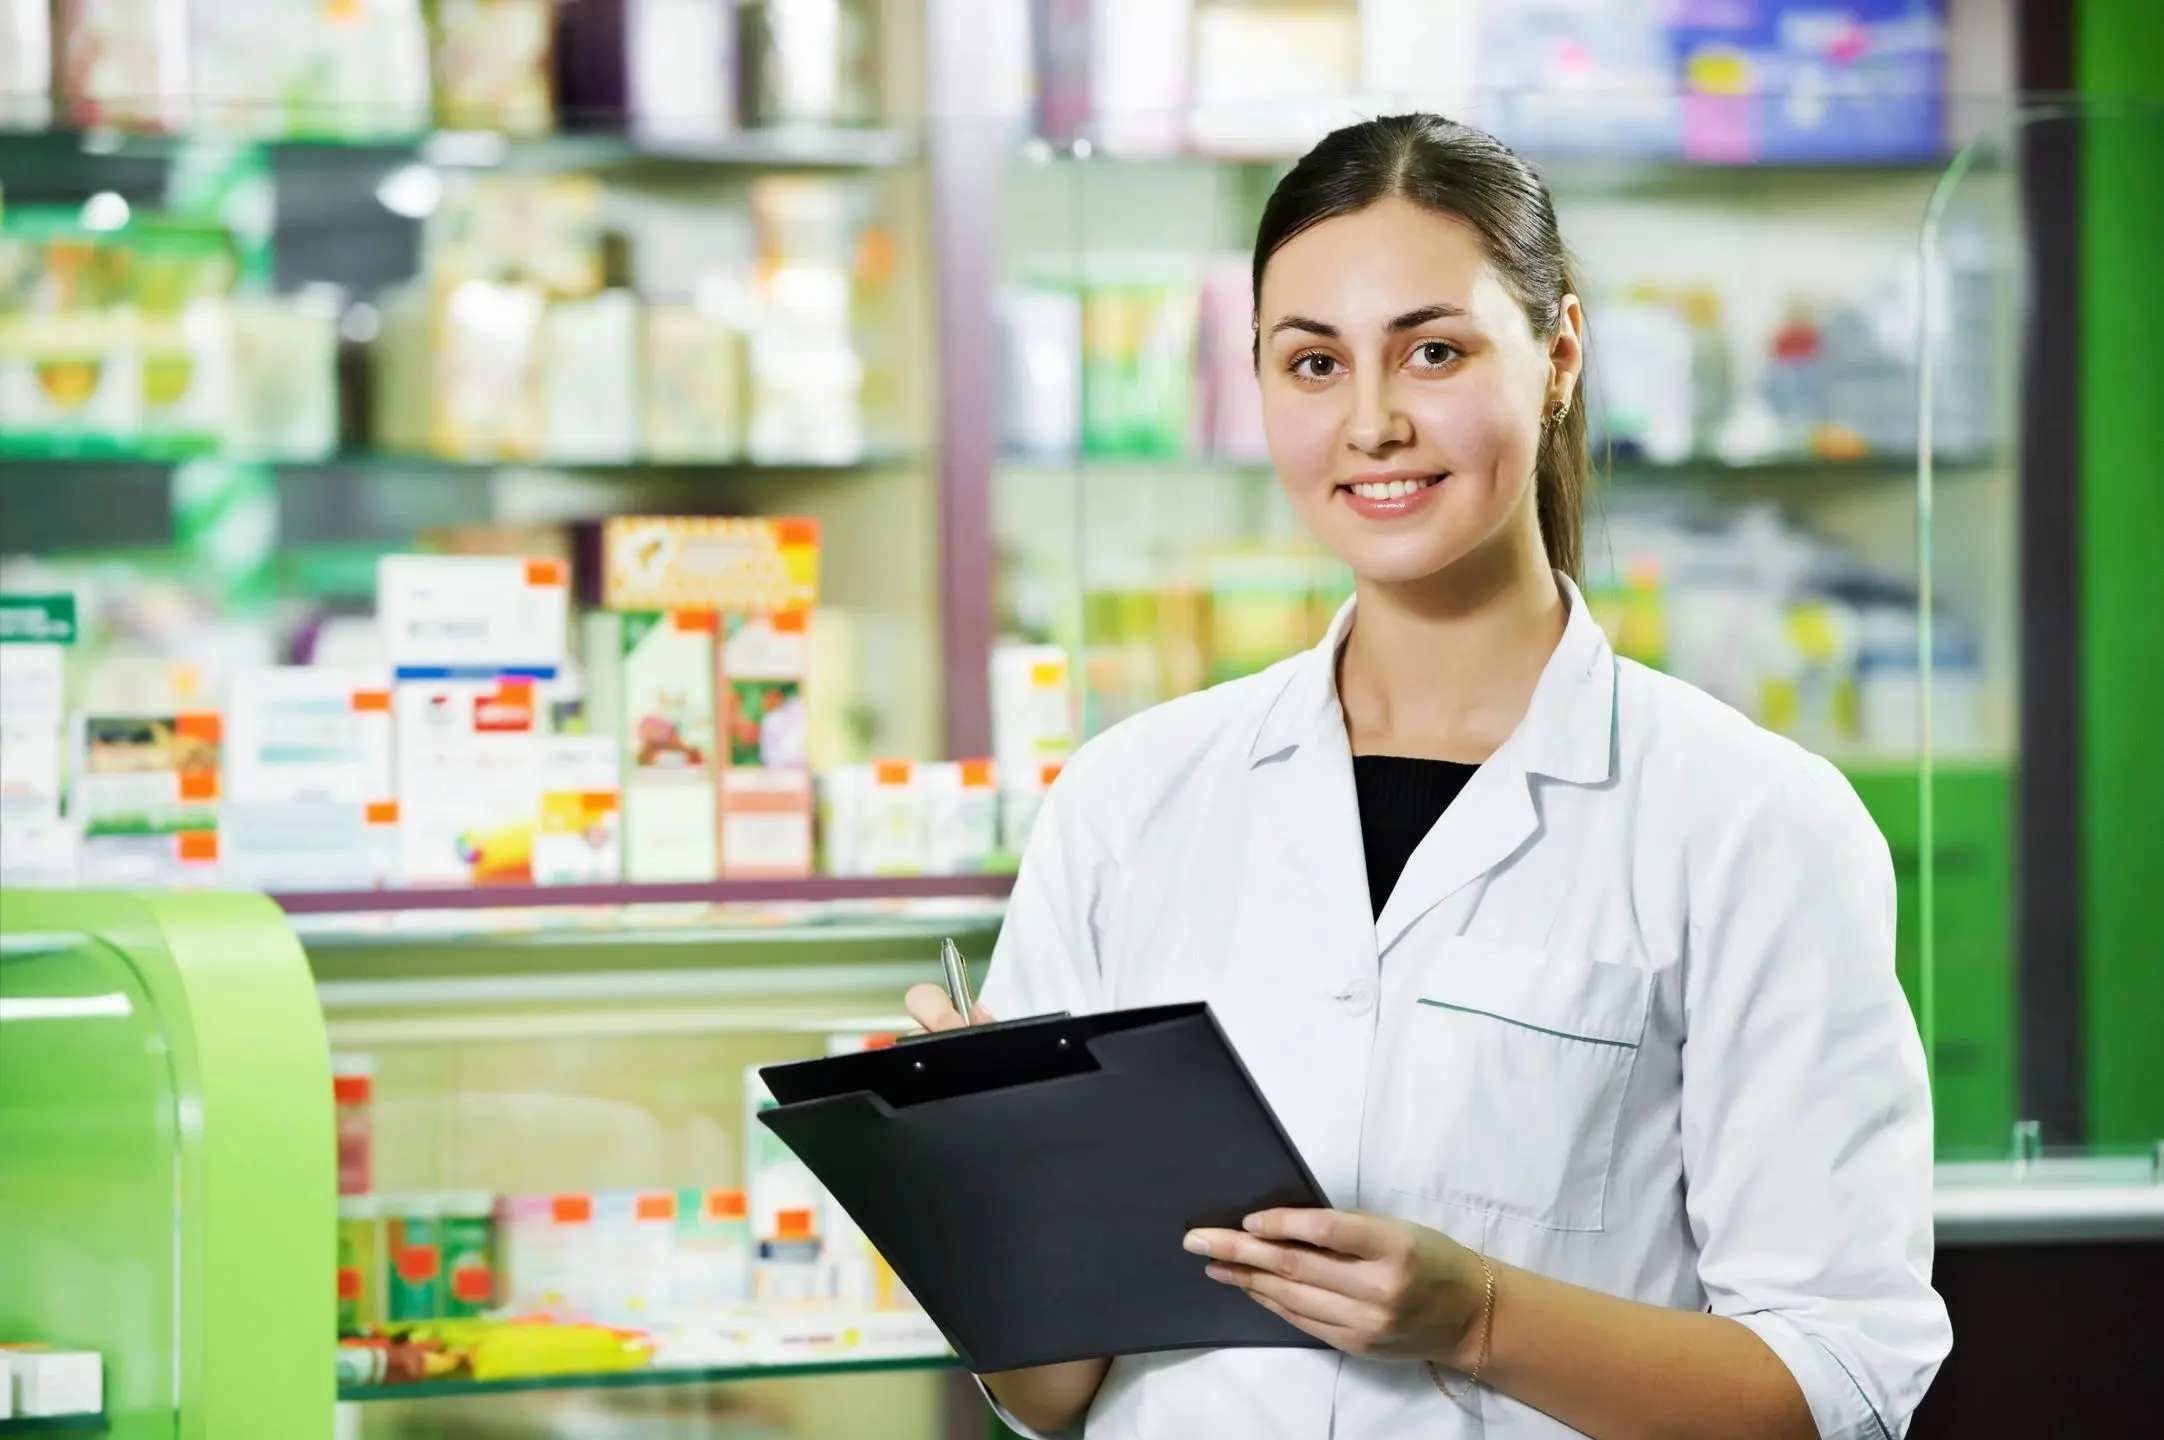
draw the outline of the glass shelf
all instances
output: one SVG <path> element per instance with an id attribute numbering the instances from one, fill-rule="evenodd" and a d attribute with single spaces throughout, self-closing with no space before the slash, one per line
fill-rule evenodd
<path id="1" fill-rule="evenodd" d="M 107 1434 L 110 1427 L 105 1416 L 101 1414 L 48 1417 L 0 1418 L 0 1436 L 61 1433 L 80 1434 Z"/>
<path id="2" fill-rule="evenodd" d="M 840 902 L 1001 899 L 1011 891 L 1014 877 L 1009 873 L 947 876 L 843 877 L 819 876 L 804 879 L 544 887 L 522 886 L 287 893 L 272 896 L 290 915 L 411 914 L 448 911 L 542 911 L 642 905 L 822 905 Z"/>
<path id="3" fill-rule="evenodd" d="M 32 445 L 0 441 L 0 469 L 62 465 L 78 470 L 163 468 L 193 460 L 216 460 L 237 464 L 254 464 L 282 470 L 360 471 L 484 478 L 507 472 L 575 472 L 587 476 L 698 477 L 735 473 L 784 474 L 847 474 L 908 465 L 912 458 L 900 453 L 870 453 L 846 460 L 721 458 L 666 462 L 646 459 L 588 460 L 547 457 L 457 459 L 425 454 L 351 450 L 313 458 L 289 458 L 228 453 L 214 446 L 188 445 L 154 448 L 92 439 L 56 445 Z"/>
<path id="4" fill-rule="evenodd" d="M 805 127 L 747 129 L 706 139 L 675 139 L 604 130 L 571 130 L 526 137 L 487 132 L 433 131 L 418 135 L 351 138 L 208 133 L 189 135 L 73 130 L 0 131 L 0 150 L 10 154 L 11 166 L 24 163 L 80 165 L 83 156 L 162 160 L 193 141 L 254 146 L 305 156 L 319 165 L 350 157 L 354 163 L 375 166 L 413 157 L 441 167 L 549 171 L 661 163 L 754 168 L 872 169 L 904 165 L 917 154 L 917 141 L 908 131 L 883 128 Z"/>
<path id="5" fill-rule="evenodd" d="M 337 1397 L 344 1402 L 377 1402 L 495 1395 L 535 1391 L 614 1390 L 842 1375 L 943 1370 L 955 1368 L 959 1362 L 952 1354 L 935 1354 L 711 1367 L 654 1367 L 594 1374 L 544 1376 L 488 1381 L 450 1379 L 401 1385 L 341 1387 Z M 0 1433 L 5 1433 L 5 1422 L 0 1422 Z"/>

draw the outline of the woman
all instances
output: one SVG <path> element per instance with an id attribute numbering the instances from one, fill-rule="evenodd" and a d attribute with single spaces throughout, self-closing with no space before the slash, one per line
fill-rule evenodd
<path id="1" fill-rule="evenodd" d="M 1922 1053 L 1893 969 L 1894 885 L 1886 844 L 1836 770 L 1683 684 L 1615 658 L 1576 590 L 1588 457 L 1578 392 L 1586 331 L 1547 193 L 1523 163 L 1486 134 L 1430 116 L 1403 116 L 1336 131 L 1284 178 L 1264 211 L 1255 248 L 1256 354 L 1273 463 L 1304 522 L 1356 575 L 1356 594 L 1314 652 L 1137 717 L 1085 746 L 1044 805 L 975 1019 L 1207 999 L 1337 1210 L 1272 1211 L 1184 1239 L 1210 1273 L 1334 1348 L 1187 1352 L 1081 1362 L 984 1377 L 1009 1417 L 1044 1433 L 1079 1425 L 1102 1437 L 1898 1437 L 1951 1340 L 1931 1286 L 1931 1120 Z M 963 1024 L 936 987 L 915 989 L 910 1012 L 932 1030 Z"/>

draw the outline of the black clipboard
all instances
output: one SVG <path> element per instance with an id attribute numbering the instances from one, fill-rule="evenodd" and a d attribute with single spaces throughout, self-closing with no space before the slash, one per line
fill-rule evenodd
<path id="1" fill-rule="evenodd" d="M 921 1303 L 967 1367 L 980 1374 L 1091 1357 L 1194 1348 L 1267 1346 L 1321 1348 L 1321 1343 L 1204 1272 L 1205 1261 L 1181 1248 L 1185 1231 L 1197 1227 L 1237 1228 L 1246 1215 L 1265 1208 L 1326 1206 L 1329 1202 L 1206 1006 L 1189 1004 L 1077 1016 L 1060 1016 L 943 1033 L 907 1045 L 761 1069 L 777 1105 L 758 1114 L 824 1184 Z"/>

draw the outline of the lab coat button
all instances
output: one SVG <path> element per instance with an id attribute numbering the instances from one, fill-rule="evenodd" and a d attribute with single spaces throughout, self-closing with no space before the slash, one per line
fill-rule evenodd
<path id="1" fill-rule="evenodd" d="M 1373 987 L 1365 982 L 1355 982 L 1343 988 L 1335 997 L 1350 1015 L 1363 1015 L 1372 1008 L 1374 1001 Z"/>

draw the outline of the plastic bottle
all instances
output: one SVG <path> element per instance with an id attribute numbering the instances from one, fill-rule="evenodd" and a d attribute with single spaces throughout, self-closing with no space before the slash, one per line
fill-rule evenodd
<path id="1" fill-rule="evenodd" d="M 449 1192 L 436 1197 L 442 1249 L 443 1314 L 452 1317 L 473 1317 L 493 1309 L 497 1295 L 496 1272 L 497 1239 L 496 1196 L 486 1191 Z"/>

